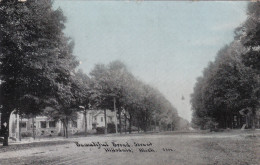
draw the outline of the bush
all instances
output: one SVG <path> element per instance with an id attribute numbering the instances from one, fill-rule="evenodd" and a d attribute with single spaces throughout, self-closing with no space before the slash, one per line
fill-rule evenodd
<path id="1" fill-rule="evenodd" d="M 107 129 L 108 133 L 115 133 L 116 132 L 115 125 L 114 123 L 108 123 L 107 125 Z"/>
<path id="2" fill-rule="evenodd" d="M 32 133 L 30 132 L 22 132 L 21 135 L 21 137 L 32 137 Z"/>
<path id="3" fill-rule="evenodd" d="M 210 131 L 217 131 L 217 129 L 218 123 L 213 121 L 207 121 L 204 127 L 207 129 L 210 129 Z"/>
<path id="4" fill-rule="evenodd" d="M 134 126 L 132 126 L 131 129 L 131 131 L 138 131 L 138 127 Z"/>
<path id="5" fill-rule="evenodd" d="M 104 134 L 105 132 L 105 127 L 97 127 L 96 130 L 97 132 L 95 133 L 100 134 Z"/>

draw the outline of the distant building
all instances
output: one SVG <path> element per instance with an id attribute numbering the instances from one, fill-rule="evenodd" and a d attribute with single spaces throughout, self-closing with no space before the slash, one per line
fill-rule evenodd
<path id="1" fill-rule="evenodd" d="M 35 132 L 35 136 L 51 136 L 56 135 L 63 134 L 63 130 L 64 130 L 61 122 L 59 121 L 54 121 L 51 119 L 45 116 L 38 116 L 34 118 L 22 118 L 15 114 L 11 114 L 9 124 L 9 137 L 17 137 L 16 134 L 18 133 L 17 128 L 17 117 L 19 120 L 20 128 L 20 132 L 22 136 L 33 136 L 33 132 Z M 104 112 L 103 110 L 88 110 L 86 115 L 87 121 L 87 131 L 90 132 L 95 132 L 97 127 L 105 127 L 105 123 Z M 78 113 L 78 117 L 76 121 L 70 121 L 68 125 L 68 130 L 69 134 L 74 134 L 78 132 L 84 132 L 85 128 L 84 115 L 83 113 Z M 115 113 L 107 109 L 106 113 L 107 119 L 107 123 L 115 123 Z M 33 129 L 34 126 L 34 131 Z"/>
<path id="2" fill-rule="evenodd" d="M 91 115 L 92 117 L 92 129 L 95 129 L 97 127 L 105 127 L 104 111 L 93 111 Z M 107 119 L 107 123 L 115 123 L 115 113 L 110 111 L 111 110 L 107 110 L 106 113 Z"/>

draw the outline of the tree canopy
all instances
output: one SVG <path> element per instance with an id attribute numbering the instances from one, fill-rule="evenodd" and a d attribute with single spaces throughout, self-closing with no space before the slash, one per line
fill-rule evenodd
<path id="1" fill-rule="evenodd" d="M 238 126 L 237 119 L 240 115 L 240 111 L 244 109 L 250 110 L 254 115 L 259 106 L 259 97 L 258 93 L 260 84 L 259 77 L 259 64 L 260 60 L 259 47 L 259 30 L 260 20 L 259 16 L 260 2 L 253 2 L 248 4 L 248 19 L 239 27 L 235 31 L 235 38 L 233 42 L 220 50 L 217 54 L 215 61 L 210 63 L 203 73 L 203 76 L 197 79 L 193 94 L 191 96 L 191 101 L 193 112 L 193 116 L 192 123 L 202 128 L 206 128 L 213 124 L 221 128 L 233 128 Z"/>

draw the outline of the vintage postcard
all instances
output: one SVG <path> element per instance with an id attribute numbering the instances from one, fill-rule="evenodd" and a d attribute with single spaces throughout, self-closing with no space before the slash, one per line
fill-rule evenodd
<path id="1" fill-rule="evenodd" d="M 260 164 L 260 1 L 188 1 L 110 0 L 106 1 L 86 0 L 0 0 L 0 143 L 0 165 L 139 165 L 254 165 Z"/>

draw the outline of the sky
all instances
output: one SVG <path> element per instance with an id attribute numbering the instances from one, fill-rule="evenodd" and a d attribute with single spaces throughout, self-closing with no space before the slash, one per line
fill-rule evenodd
<path id="1" fill-rule="evenodd" d="M 148 84 L 159 89 L 178 111 L 180 116 L 190 121 L 192 114 L 190 100 L 190 95 L 196 82 L 197 77 L 201 76 L 203 69 L 207 66 L 209 62 L 214 60 L 218 50 L 233 40 L 234 34 L 234 29 L 240 25 L 247 18 L 246 14 L 247 2 L 217 1 L 198 2 L 187 1 L 183 2 L 175 1 L 93 1 L 73 0 L 75 1 L 56 0 L 54 4 L 55 8 L 60 7 L 63 11 L 67 19 L 65 34 L 73 39 L 75 43 L 74 54 L 81 63 L 79 67 L 87 74 L 93 69 L 94 65 L 100 63 L 107 64 L 115 60 L 119 60 L 125 63 L 130 71 L 139 79 Z"/>

